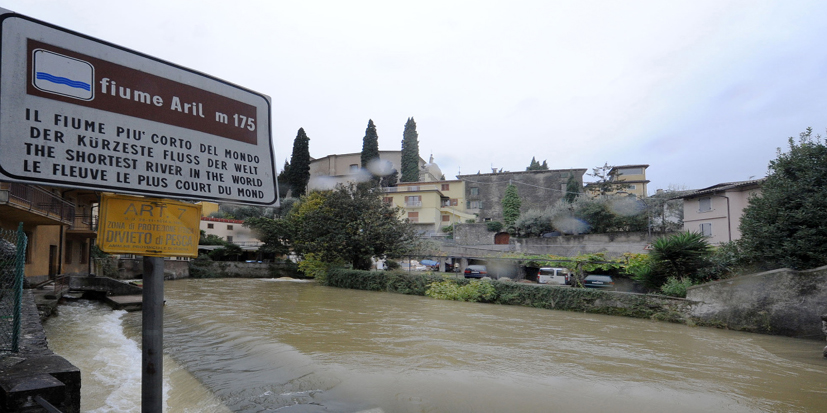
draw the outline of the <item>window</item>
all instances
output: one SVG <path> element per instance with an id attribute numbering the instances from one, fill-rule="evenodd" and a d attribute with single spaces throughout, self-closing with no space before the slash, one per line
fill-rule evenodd
<path id="1" fill-rule="evenodd" d="M 359 170 L 359 164 L 351 164 L 349 167 L 351 172 L 354 172 Z"/>
<path id="2" fill-rule="evenodd" d="M 477 187 L 474 187 L 470 188 L 470 195 L 474 196 L 478 196 L 479 194 L 479 188 Z"/>
<path id="3" fill-rule="evenodd" d="M 442 222 L 446 222 L 450 221 L 450 216 L 448 215 L 442 215 L 441 218 Z"/>
<path id="4" fill-rule="evenodd" d="M 699 212 L 707 212 L 712 210 L 711 205 L 711 200 L 710 196 L 705 198 L 700 198 L 699 201 Z"/>
<path id="5" fill-rule="evenodd" d="M 418 223 L 418 212 L 408 212 L 408 218 L 410 222 L 414 223 Z"/>
<path id="6" fill-rule="evenodd" d="M 406 196 L 405 199 L 405 205 L 409 207 L 417 207 L 421 206 L 421 196 Z"/>
<path id="7" fill-rule="evenodd" d="M 614 174 L 619 175 L 643 175 L 643 169 L 641 168 L 620 168 L 615 170 Z"/>
<path id="8" fill-rule="evenodd" d="M 74 243 L 71 241 L 66 241 L 65 262 L 67 264 L 71 264 L 72 262 L 73 251 L 74 247 Z"/>
<path id="9" fill-rule="evenodd" d="M 233 236 L 229 236 L 225 237 L 228 239 L 225 241 L 232 243 L 233 241 Z"/>
<path id="10" fill-rule="evenodd" d="M 207 226 L 208 229 L 212 229 L 214 228 L 214 224 L 210 223 L 208 223 Z"/>
<path id="11" fill-rule="evenodd" d="M 628 185 L 628 188 L 626 189 L 634 190 L 636 189 L 636 185 Z"/>
<path id="12" fill-rule="evenodd" d="M 482 201 L 469 201 L 469 208 L 472 209 L 481 209 L 482 207 Z"/>
<path id="13" fill-rule="evenodd" d="M 444 191 L 448 191 L 450 186 L 449 184 L 441 184 L 441 190 Z"/>
<path id="14" fill-rule="evenodd" d="M 450 206 L 458 206 L 458 199 L 450 199 Z"/>
<path id="15" fill-rule="evenodd" d="M 233 230 L 233 225 L 227 225 L 227 230 Z"/>
<path id="16" fill-rule="evenodd" d="M 712 224 L 710 223 L 704 223 L 700 224 L 700 231 L 704 237 L 710 237 L 712 236 L 712 232 L 711 227 L 712 229 Z"/>
<path id="17" fill-rule="evenodd" d="M 393 203 L 393 197 L 383 197 L 383 202 L 384 202 L 389 205 L 392 205 Z"/>

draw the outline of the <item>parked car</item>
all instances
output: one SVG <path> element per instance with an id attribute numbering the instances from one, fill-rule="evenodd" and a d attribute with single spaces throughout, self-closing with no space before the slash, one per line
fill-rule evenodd
<path id="1" fill-rule="evenodd" d="M 488 275 L 487 269 L 485 265 L 470 265 L 465 268 L 464 274 L 464 278 L 480 278 L 487 277 Z"/>
<path id="2" fill-rule="evenodd" d="M 584 279 L 583 284 L 585 288 L 593 288 L 613 290 L 615 289 L 615 286 L 612 277 L 608 275 L 589 275 Z"/>
<path id="3" fill-rule="evenodd" d="M 541 267 L 538 272 L 538 283 L 543 284 L 548 284 L 565 285 L 569 284 L 570 276 L 567 269 L 563 268 L 549 267 Z"/>

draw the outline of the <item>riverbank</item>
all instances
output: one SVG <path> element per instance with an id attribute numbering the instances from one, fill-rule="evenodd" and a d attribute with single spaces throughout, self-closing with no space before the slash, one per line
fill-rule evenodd
<path id="1" fill-rule="evenodd" d="M 812 270 L 799 272 L 785 269 L 743 276 L 692 287 L 687 299 L 659 295 L 560 287 L 556 286 L 520 283 L 505 279 L 491 281 L 496 293 L 489 303 L 633 317 L 764 334 L 785 336 L 825 341 L 821 318 L 827 311 L 827 266 Z M 460 285 L 469 284 L 469 280 L 438 275 L 387 271 L 361 271 L 341 269 L 331 269 L 323 283 L 335 287 L 423 295 L 431 283 L 449 280 Z"/>
<path id="2" fill-rule="evenodd" d="M 524 306 L 528 307 L 643 318 L 687 324 L 693 324 L 690 315 L 692 306 L 699 303 L 684 299 L 657 295 L 605 291 L 596 289 L 575 288 L 527 283 L 518 283 L 506 278 L 490 281 L 495 291 L 494 297 L 486 301 L 495 304 Z M 447 280 L 460 285 L 468 285 L 471 281 L 463 278 L 445 277 L 440 275 L 399 272 L 364 271 L 341 269 L 332 269 L 322 283 L 327 286 L 375 291 L 383 291 L 424 296 L 430 284 Z"/>

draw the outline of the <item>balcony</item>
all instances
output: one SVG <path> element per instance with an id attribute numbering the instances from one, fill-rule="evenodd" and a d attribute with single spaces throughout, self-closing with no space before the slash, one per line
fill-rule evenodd
<path id="1" fill-rule="evenodd" d="M 98 220 L 96 215 L 76 215 L 74 218 L 67 231 L 72 232 L 80 232 L 87 233 L 85 232 L 93 233 L 97 231 L 98 224 Z"/>
<path id="2" fill-rule="evenodd" d="M 382 188 L 382 191 L 388 193 L 414 192 L 435 191 L 441 191 L 441 188 L 436 185 L 412 185 L 410 186 L 406 186 L 390 187 Z"/>
<path id="3" fill-rule="evenodd" d="M 405 207 L 421 207 L 422 205 L 422 201 L 406 201 L 405 203 Z"/>
<path id="4" fill-rule="evenodd" d="M 54 194 L 35 186 L 16 183 L 0 183 L 0 211 L 4 219 L 12 221 L 22 221 L 38 225 L 61 224 L 73 225 L 75 219 L 75 206 L 71 203 Z"/>

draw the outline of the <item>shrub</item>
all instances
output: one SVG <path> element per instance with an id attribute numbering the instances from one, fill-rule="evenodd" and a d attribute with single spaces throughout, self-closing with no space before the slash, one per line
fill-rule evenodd
<path id="1" fill-rule="evenodd" d="M 653 242 L 650 257 L 652 264 L 652 271 L 647 277 L 644 283 L 651 288 L 658 288 L 665 283 L 669 277 L 686 278 L 697 280 L 701 279 L 702 275 L 699 270 L 710 265 L 708 259 L 713 250 L 703 235 L 697 232 L 684 232 L 657 239 Z"/>
<path id="2" fill-rule="evenodd" d="M 669 277 L 663 285 L 661 286 L 660 291 L 665 295 L 684 298 L 686 297 L 687 288 L 695 284 L 691 279 L 687 278 L 683 278 Z"/>
<path id="3" fill-rule="evenodd" d="M 496 221 L 490 221 L 485 223 L 488 231 L 493 232 L 500 232 L 504 226 L 502 222 Z"/>
<path id="4" fill-rule="evenodd" d="M 461 285 L 449 280 L 431 283 L 425 293 L 426 296 L 433 298 L 448 300 L 475 302 L 491 302 L 496 296 L 496 292 L 494 286 L 489 281 L 472 281 L 466 285 Z"/>
<path id="5" fill-rule="evenodd" d="M 201 254 L 197 257 L 189 262 L 189 274 L 191 278 L 216 278 L 221 277 L 220 272 L 216 272 L 213 267 L 213 261 L 207 254 Z"/>
<path id="6" fill-rule="evenodd" d="M 343 262 L 335 262 L 331 263 L 322 261 L 315 253 L 307 253 L 304 257 L 298 264 L 298 270 L 303 273 L 305 277 L 323 280 L 324 278 L 330 270 L 332 268 L 345 265 Z"/>

